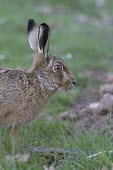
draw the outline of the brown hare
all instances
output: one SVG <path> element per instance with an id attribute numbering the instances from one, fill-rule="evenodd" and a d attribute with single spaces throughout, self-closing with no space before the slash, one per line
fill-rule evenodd
<path id="1" fill-rule="evenodd" d="M 33 66 L 29 69 L 0 69 L 0 125 L 12 131 L 13 139 L 18 143 L 18 128 L 23 125 L 31 121 L 35 120 L 48 101 L 57 90 L 64 90 L 66 91 L 72 88 L 75 83 L 75 78 L 71 71 L 67 67 L 62 60 L 58 58 L 51 55 L 48 55 L 50 31 L 49 26 L 44 23 L 39 25 L 31 18 L 28 22 L 28 37 L 30 46 L 35 52 L 35 58 Z"/>

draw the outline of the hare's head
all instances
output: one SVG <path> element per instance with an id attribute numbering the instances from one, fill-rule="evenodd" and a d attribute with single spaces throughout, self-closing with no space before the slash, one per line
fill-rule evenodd
<path id="1" fill-rule="evenodd" d="M 50 56 L 50 55 L 46 58 L 40 63 L 40 68 L 39 66 L 36 70 L 37 75 L 40 76 L 41 81 L 46 84 L 47 87 L 48 85 L 48 88 L 62 90 L 66 90 L 66 91 L 72 88 L 75 84 L 75 78 L 71 71 L 68 69 L 62 60 L 56 57 L 52 56 Z"/>
<path id="2" fill-rule="evenodd" d="M 61 59 L 50 55 L 48 55 L 49 43 L 49 30 L 50 32 L 49 26 L 44 23 L 40 25 L 39 25 L 32 19 L 28 21 L 28 26 L 29 42 L 31 47 L 36 53 L 36 58 L 38 58 L 38 62 L 36 67 L 35 70 L 36 74 L 40 80 L 40 81 L 51 89 L 66 90 L 66 91 L 70 89 L 75 85 L 76 81 L 75 82 L 75 77 L 73 74 L 64 63 Z"/>

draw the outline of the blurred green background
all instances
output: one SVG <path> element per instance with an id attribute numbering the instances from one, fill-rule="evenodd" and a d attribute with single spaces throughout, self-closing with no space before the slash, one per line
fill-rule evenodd
<path id="1" fill-rule="evenodd" d="M 54 121 L 48 125 L 40 117 L 36 122 L 26 126 L 21 129 L 22 138 L 22 144 L 24 145 L 35 144 L 43 146 L 76 148 L 93 148 L 95 151 L 99 149 L 112 148 L 112 143 L 107 139 L 99 134 L 96 135 L 92 134 L 87 134 L 82 133 L 78 135 L 72 124 L 74 123 L 58 121 L 57 116 L 60 112 L 64 111 L 75 104 L 84 88 L 90 84 L 91 87 L 95 86 L 98 88 L 96 82 L 91 83 L 90 79 L 85 78 L 83 73 L 88 70 L 96 69 L 105 72 L 113 71 L 113 1 L 111 0 L 44 0 L 9 0 L 1 0 L 0 3 L 0 67 L 18 68 L 19 67 L 30 67 L 33 60 L 33 52 L 29 46 L 27 34 L 27 21 L 32 18 L 40 23 L 44 22 L 51 26 L 50 54 L 60 57 L 64 60 L 71 69 L 75 75 L 77 80 L 77 86 L 72 91 L 64 93 L 59 91 L 51 100 L 42 113 L 43 116 L 47 116 L 51 115 L 55 117 Z M 112 162 L 112 158 L 104 157 L 104 161 L 102 160 L 93 162 L 89 161 L 75 164 L 70 164 L 66 163 L 64 169 L 74 169 L 75 167 L 78 169 L 98 169 L 105 163 L 109 166 Z M 42 162 L 34 157 L 28 164 L 20 166 L 21 165 L 15 165 L 15 169 L 37 169 L 35 168 L 42 169 Z M 9 152 L 11 152 L 10 146 L 8 140 L 7 132 L 3 129 L 1 129 L 1 134 L 4 138 L 6 148 L 9 148 Z M 67 131 L 71 128 L 75 137 L 75 138 L 69 141 L 67 138 Z M 2 160 L 2 168 L 7 169 L 12 168 Z M 58 169 L 63 169 L 62 164 L 55 168 Z M 38 132 L 36 134 L 32 133 L 33 130 Z M 100 144 L 95 141 L 101 140 Z"/>

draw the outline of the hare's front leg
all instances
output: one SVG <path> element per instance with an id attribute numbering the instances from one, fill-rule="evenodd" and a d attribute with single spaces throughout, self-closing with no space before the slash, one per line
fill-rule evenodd
<path id="1" fill-rule="evenodd" d="M 19 129 L 14 127 L 15 128 L 9 129 L 9 130 L 11 137 L 12 148 L 15 150 L 21 150 L 21 143 L 20 136 Z"/>

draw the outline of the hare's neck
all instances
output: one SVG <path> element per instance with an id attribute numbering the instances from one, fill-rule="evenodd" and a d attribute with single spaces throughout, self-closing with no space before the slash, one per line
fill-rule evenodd
<path id="1" fill-rule="evenodd" d="M 37 101 L 37 106 L 38 104 L 37 111 L 38 112 L 40 112 L 43 108 L 44 106 L 50 99 L 57 90 L 57 89 L 52 87 L 48 81 L 45 79 L 44 81 L 44 77 L 43 79 L 40 75 L 37 76 L 38 80 L 37 78 L 38 82 L 37 80 L 38 86 L 35 86 L 36 88 L 35 100 Z"/>

